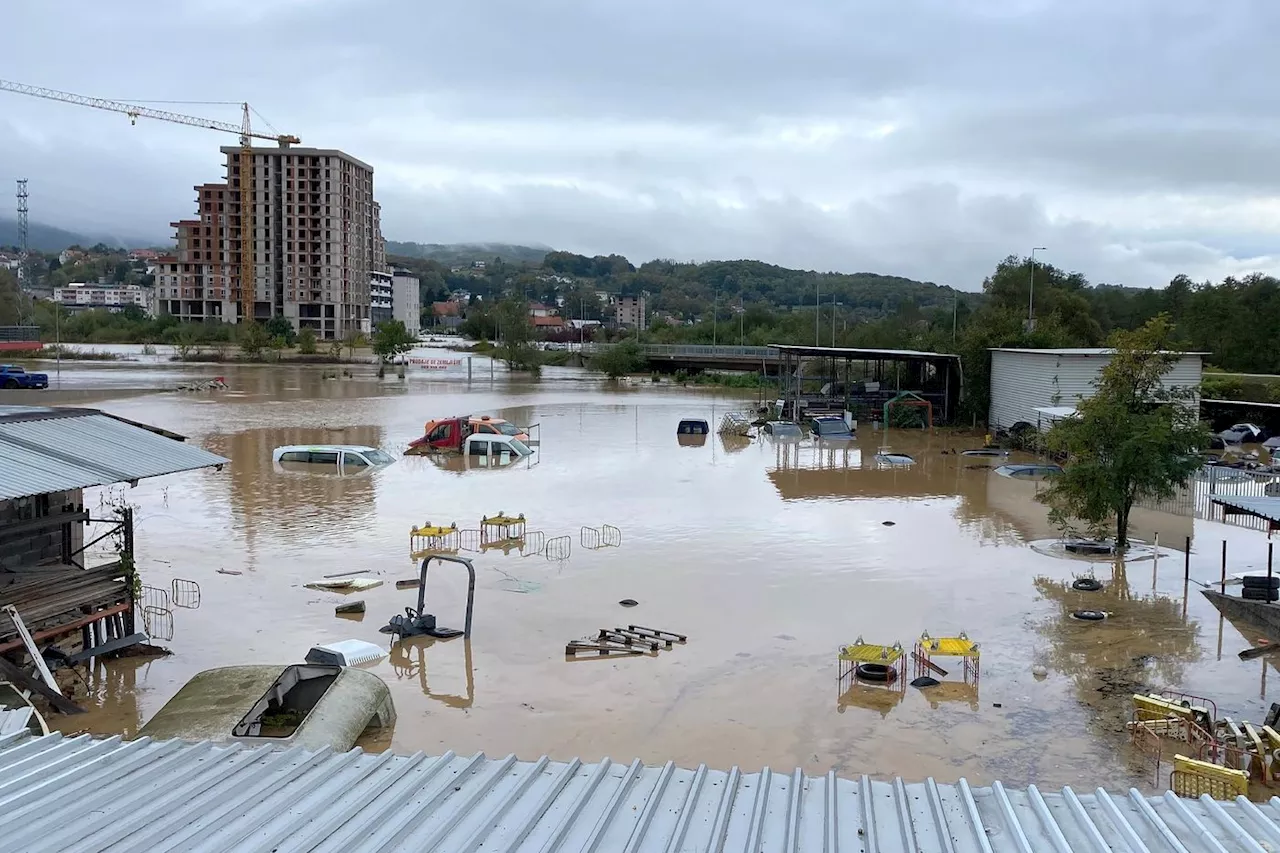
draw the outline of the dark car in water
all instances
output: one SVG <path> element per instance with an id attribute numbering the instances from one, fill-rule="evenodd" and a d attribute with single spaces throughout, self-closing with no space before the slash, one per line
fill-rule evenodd
<path id="1" fill-rule="evenodd" d="M 802 439 L 804 434 L 799 425 L 794 423 L 782 421 L 771 421 L 765 423 L 763 427 L 764 434 L 770 438 L 780 440 L 784 440 L 791 439 L 795 440 Z"/>
<path id="2" fill-rule="evenodd" d="M 44 373 L 30 373 L 20 366 L 12 365 L 0 365 L 0 388 L 9 389 L 47 389 L 49 384 L 48 375 Z"/>
<path id="3" fill-rule="evenodd" d="M 836 416 L 819 416 L 810 420 L 810 433 L 817 438 L 833 440 L 851 440 L 856 436 L 842 417 Z"/>

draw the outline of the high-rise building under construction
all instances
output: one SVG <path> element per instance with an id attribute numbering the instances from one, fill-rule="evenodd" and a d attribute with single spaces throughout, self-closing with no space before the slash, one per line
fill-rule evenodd
<path id="1" fill-rule="evenodd" d="M 366 331 L 370 321 L 370 273 L 386 270 L 385 245 L 380 232 L 380 208 L 373 199 L 373 167 L 338 150 L 294 147 L 252 149 L 252 175 L 241 176 L 240 147 L 223 147 L 227 167 L 226 183 L 197 186 L 200 219 L 176 222 L 177 252 L 158 261 L 156 287 L 160 310 L 184 320 L 237 322 L 240 317 L 241 260 L 240 205 L 246 195 L 252 204 L 253 256 L 256 277 L 253 283 L 253 318 L 260 321 L 283 315 L 298 329 L 311 327 L 320 339 L 339 340 L 351 332 Z"/>

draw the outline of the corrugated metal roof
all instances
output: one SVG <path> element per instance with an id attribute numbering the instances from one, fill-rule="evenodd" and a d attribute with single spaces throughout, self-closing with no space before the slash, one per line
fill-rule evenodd
<path id="1" fill-rule="evenodd" d="M 1267 497 L 1233 496 L 1231 497 L 1216 497 L 1212 499 L 1213 503 L 1233 510 L 1276 522 L 1280 522 L 1280 498 Z"/>
<path id="2" fill-rule="evenodd" d="M 61 410 L 35 407 L 6 407 L 0 414 L 0 500 L 122 482 L 223 464 L 230 460 L 160 435 L 93 410 Z"/>
<path id="3" fill-rule="evenodd" d="M 972 787 L 962 780 L 957 784 L 886 782 L 791 773 L 696 770 L 613 763 L 519 761 L 514 757 L 396 755 L 254 748 L 174 741 L 69 738 L 0 736 L 0 851 L 374 851 L 586 851 L 635 853 L 689 851 L 858 851 L 862 853 L 1005 853 L 1141 851 L 1263 851 L 1280 849 L 1280 799 L 1260 804 L 1118 794 Z"/>
<path id="4" fill-rule="evenodd" d="M 857 348 L 796 345 L 768 344 L 767 347 L 778 351 L 802 356 L 825 357 L 848 357 L 853 359 L 862 358 L 909 359 L 958 360 L 960 355 L 926 351 L 895 349 Z"/>

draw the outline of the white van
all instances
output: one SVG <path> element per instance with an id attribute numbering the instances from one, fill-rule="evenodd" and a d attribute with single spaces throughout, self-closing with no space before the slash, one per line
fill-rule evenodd
<path id="1" fill-rule="evenodd" d="M 365 446 L 345 445 L 310 445 L 308 446 L 284 446 L 276 448 L 273 452 L 273 462 L 278 465 L 285 463 L 307 463 L 311 465 L 327 467 L 335 471 L 348 473 L 369 470 L 391 464 L 395 461 L 393 457 L 379 449 Z"/>

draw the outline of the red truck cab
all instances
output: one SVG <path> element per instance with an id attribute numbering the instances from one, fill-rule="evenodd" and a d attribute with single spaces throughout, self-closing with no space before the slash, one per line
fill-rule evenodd
<path id="1" fill-rule="evenodd" d="M 406 453 L 417 454 L 428 452 L 460 452 L 464 441 L 468 435 L 480 433 L 503 434 L 526 442 L 529 437 L 519 428 L 504 419 L 487 416 L 459 416 L 429 421 L 425 424 L 423 436 L 411 442 Z"/>

